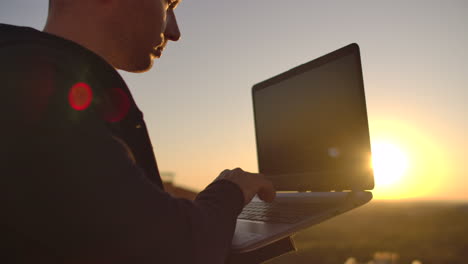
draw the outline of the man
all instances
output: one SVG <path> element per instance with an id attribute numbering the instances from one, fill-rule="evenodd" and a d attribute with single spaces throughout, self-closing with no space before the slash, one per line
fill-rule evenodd
<path id="1" fill-rule="evenodd" d="M 51 0 L 48 20 L 43 32 L 28 28 L 0 25 L 0 68 L 3 98 L 1 114 L 3 145 L 1 149 L 1 206 L 3 213 L 1 229 L 3 243 L 2 262 L 11 263 L 223 263 L 228 255 L 237 217 L 243 207 L 257 194 L 262 200 L 273 201 L 275 194 L 272 184 L 262 175 L 245 172 L 239 168 L 222 172 L 215 181 L 199 194 L 194 202 L 172 197 L 163 191 L 161 181 L 143 117 L 124 82 L 115 69 L 141 73 L 150 69 L 154 59 L 160 57 L 168 41 L 178 41 L 180 34 L 174 13 L 178 0 Z"/>

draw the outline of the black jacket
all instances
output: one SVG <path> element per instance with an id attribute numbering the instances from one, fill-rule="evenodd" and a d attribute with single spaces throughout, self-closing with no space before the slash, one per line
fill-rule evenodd
<path id="1" fill-rule="evenodd" d="M 175 198 L 164 192 L 142 113 L 137 107 L 125 83 L 115 69 L 94 53 L 73 42 L 29 28 L 0 25 L 0 84 L 1 97 L 0 116 L 2 145 L 0 151 L 0 191 L 2 258 L 1 263 L 223 263 L 229 252 L 237 216 L 243 208 L 243 192 L 234 183 L 224 180 L 213 183 L 198 195 L 194 202 Z"/>

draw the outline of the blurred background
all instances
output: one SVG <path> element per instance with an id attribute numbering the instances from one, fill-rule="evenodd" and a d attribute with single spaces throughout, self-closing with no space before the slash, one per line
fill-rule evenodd
<path id="1" fill-rule="evenodd" d="M 468 1 L 463 0 L 327 1 L 298 0 L 290 2 L 275 0 L 237 1 L 227 0 L 184 0 L 175 11 L 183 37 L 179 42 L 170 44 L 152 70 L 143 74 L 122 73 L 145 117 L 159 166 L 172 184 L 187 194 L 199 192 L 225 169 L 238 167 L 254 172 L 258 171 L 256 154 L 251 94 L 252 85 L 353 42 L 360 45 L 369 120 L 376 184 L 374 199 L 370 204 L 300 233 L 296 237 L 298 252 L 277 258 L 271 263 L 362 263 L 383 261 L 406 263 L 466 263 L 468 241 L 463 234 L 467 234 L 468 194 L 466 187 L 468 141 L 465 136 L 468 129 L 467 111 L 468 91 L 468 33 Z M 45 24 L 48 0 L 1 0 L 0 5 L 0 23 L 29 26 L 41 30 Z"/>

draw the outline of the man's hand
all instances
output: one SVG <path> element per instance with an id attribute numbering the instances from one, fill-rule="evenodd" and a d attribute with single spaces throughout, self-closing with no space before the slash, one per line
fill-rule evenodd
<path id="1" fill-rule="evenodd" d="M 232 170 L 225 170 L 215 179 L 218 180 L 224 179 L 230 181 L 238 185 L 242 191 L 244 195 L 244 205 L 248 204 L 253 198 L 257 193 L 261 200 L 268 202 L 272 202 L 275 198 L 276 194 L 274 187 L 270 180 L 266 179 L 266 178 L 263 174 L 259 174 L 246 172 L 239 168 Z"/>

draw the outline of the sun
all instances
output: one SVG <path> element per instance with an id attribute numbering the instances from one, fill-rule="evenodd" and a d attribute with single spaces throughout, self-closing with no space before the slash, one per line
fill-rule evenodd
<path id="1" fill-rule="evenodd" d="M 370 123 L 371 127 L 371 137 L 372 165 L 374 172 L 375 187 L 373 193 L 375 199 L 396 199 L 400 200 L 405 199 L 425 199 L 437 193 L 442 187 L 444 183 L 444 177 L 451 174 L 450 164 L 445 155 L 445 151 L 438 145 L 436 140 L 426 132 L 418 129 L 401 121 L 395 120 L 377 120 Z"/>
<path id="2" fill-rule="evenodd" d="M 388 188 L 395 185 L 399 184 L 403 180 L 407 173 L 410 161 L 408 156 L 406 152 L 400 147 L 394 143 L 389 141 L 379 140 L 372 143 L 372 165 L 374 172 L 375 183 L 377 187 L 383 187 Z"/>

